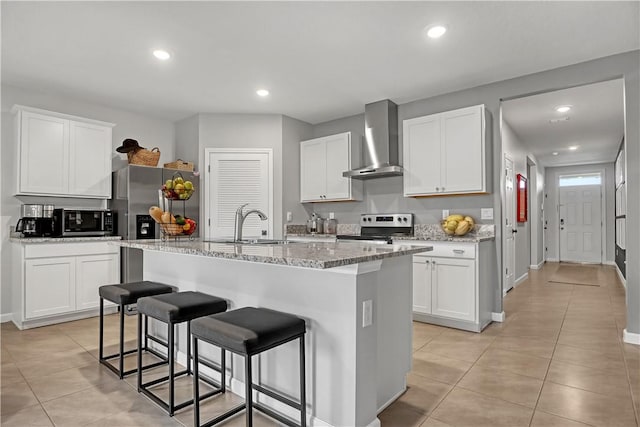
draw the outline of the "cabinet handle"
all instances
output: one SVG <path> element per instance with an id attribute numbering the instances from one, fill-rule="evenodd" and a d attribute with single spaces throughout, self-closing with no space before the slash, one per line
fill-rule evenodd
<path id="1" fill-rule="evenodd" d="M 465 251 L 466 250 L 458 249 L 454 249 L 453 252 L 457 254 L 463 254 Z"/>
<path id="2" fill-rule="evenodd" d="M 429 262 L 431 261 L 427 259 L 425 262 L 427 264 L 431 263 Z"/>
<path id="3" fill-rule="evenodd" d="M 436 191 L 440 191 L 439 187 L 436 187 L 435 189 Z"/>
<path id="4" fill-rule="evenodd" d="M 442 187 L 441 190 L 443 193 L 445 191 L 445 187 Z"/>

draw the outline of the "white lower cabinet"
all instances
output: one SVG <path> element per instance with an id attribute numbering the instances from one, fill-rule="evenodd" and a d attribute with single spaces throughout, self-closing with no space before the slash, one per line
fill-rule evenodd
<path id="1" fill-rule="evenodd" d="M 413 255 L 413 306 L 414 320 L 479 332 L 491 321 L 491 294 L 486 280 L 481 280 L 483 268 L 480 263 L 480 254 L 489 249 L 480 250 L 479 243 L 420 242 L 420 246 L 433 246 L 433 251 Z"/>
<path id="2" fill-rule="evenodd" d="M 25 319 L 67 313 L 75 310 L 76 272 L 75 257 L 60 257 L 56 258 L 30 259 L 25 261 Z"/>
<path id="3" fill-rule="evenodd" d="M 20 328 L 39 326 L 95 315 L 99 302 L 98 288 L 104 284 L 120 283 L 120 248 L 103 242 L 79 243 L 15 244 L 14 254 L 15 258 L 13 310 L 14 323 Z M 113 305 L 106 302 L 106 306 Z"/>

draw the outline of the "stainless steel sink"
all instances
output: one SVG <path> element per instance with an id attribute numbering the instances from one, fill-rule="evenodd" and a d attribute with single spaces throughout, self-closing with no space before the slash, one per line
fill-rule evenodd
<path id="1" fill-rule="evenodd" d="M 209 239 L 205 242 L 214 243 L 241 244 L 256 245 L 280 245 L 289 244 L 290 242 L 286 240 L 257 239 L 244 239 L 237 241 L 233 239 Z"/>

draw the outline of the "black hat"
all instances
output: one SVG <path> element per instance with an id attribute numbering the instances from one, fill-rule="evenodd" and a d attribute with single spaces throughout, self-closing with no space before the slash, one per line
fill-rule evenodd
<path id="1" fill-rule="evenodd" d="M 129 138 L 124 140 L 121 146 L 116 148 L 116 151 L 122 153 L 128 153 L 128 152 L 137 150 L 142 148 L 144 147 L 140 147 L 137 141 Z"/>

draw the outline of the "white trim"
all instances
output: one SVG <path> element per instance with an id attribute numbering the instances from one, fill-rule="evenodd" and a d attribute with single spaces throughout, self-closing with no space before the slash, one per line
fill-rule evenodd
<path id="1" fill-rule="evenodd" d="M 530 269 L 537 270 L 541 269 L 545 262 L 543 259 L 538 265 L 534 264 L 530 265 Z"/>
<path id="2" fill-rule="evenodd" d="M 547 260 L 545 261 L 549 262 L 558 263 L 559 261 L 559 259 L 555 258 L 547 258 Z"/>
<path id="3" fill-rule="evenodd" d="M 503 297 L 510 289 L 505 289 L 506 281 L 506 250 L 505 252 L 507 234 L 505 231 L 504 219 L 506 214 L 506 194 L 505 187 L 506 183 L 505 174 L 501 173 L 506 169 L 506 159 L 508 159 L 512 164 L 514 176 L 514 203 L 515 201 L 515 163 L 509 152 L 502 151 L 500 179 L 501 205 L 502 212 L 501 213 L 501 250 L 502 254 L 501 261 L 501 267 L 500 278 Z M 500 130 L 501 138 L 503 133 L 502 126 L 502 104 L 500 107 Z M 514 240 L 513 251 L 514 264 L 515 266 L 516 249 L 515 236 L 513 236 Z M 514 280 L 514 289 L 516 285 Z M 511 221 L 515 221 L 514 217 Z M 514 208 L 514 215 L 516 213 Z"/>
<path id="4" fill-rule="evenodd" d="M 11 321 L 13 318 L 13 313 L 2 313 L 4 314 L 0 314 L 0 323 L 3 323 Z"/>
<path id="5" fill-rule="evenodd" d="M 73 121 L 77 121 L 112 128 L 116 126 L 116 124 L 78 116 L 41 109 L 33 107 L 26 106 L 18 104 L 14 104 L 10 110 L 11 114 L 15 114 L 20 111 L 32 112 L 33 113 L 50 116 Z M 67 194 L 66 197 L 70 197 Z"/>
<path id="6" fill-rule="evenodd" d="M 628 332 L 626 328 L 623 331 L 623 341 L 626 343 L 636 345 L 640 345 L 640 334 Z"/>
<path id="7" fill-rule="evenodd" d="M 404 388 L 385 403 L 381 406 L 378 409 L 377 414 L 379 414 L 382 412 L 389 406 L 397 400 L 400 396 L 406 392 L 407 388 L 406 381 L 406 377 L 404 380 Z M 376 425 L 375 419 L 373 422 L 368 425 L 371 426 Z M 380 426 L 380 421 L 376 418 L 377 422 L 378 420 L 377 425 Z"/>
<path id="8" fill-rule="evenodd" d="M 622 273 L 617 264 L 615 264 L 616 272 L 620 281 L 625 289 L 625 290 L 627 289 L 626 280 Z"/>
<path id="9" fill-rule="evenodd" d="M 528 279 L 528 272 L 525 273 L 515 280 L 514 284 L 514 288 L 521 284 L 523 282 Z"/>
<path id="10" fill-rule="evenodd" d="M 209 193 L 208 184 L 210 177 L 210 161 L 209 163 L 210 154 L 215 153 L 267 154 L 269 166 L 269 207 L 267 216 L 269 221 L 269 234 L 268 238 L 273 238 L 275 229 L 274 206 L 274 173 L 273 148 L 205 148 L 204 151 L 204 181 L 208 185 L 200 185 L 204 189 L 203 205 L 203 215 L 202 217 L 205 222 L 204 234 L 206 238 L 211 238 L 211 226 L 207 220 L 210 216 L 209 207 Z"/>
<path id="11" fill-rule="evenodd" d="M 506 316 L 504 311 L 498 313 L 496 312 L 492 312 L 491 315 L 491 320 L 495 322 L 504 322 Z"/>
<path id="12" fill-rule="evenodd" d="M 603 261 L 602 264 L 605 265 L 615 266 L 616 265 L 615 261 Z"/>

